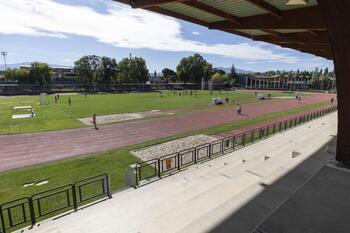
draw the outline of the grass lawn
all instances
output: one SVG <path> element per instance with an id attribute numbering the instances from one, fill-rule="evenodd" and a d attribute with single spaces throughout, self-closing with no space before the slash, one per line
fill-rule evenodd
<path id="1" fill-rule="evenodd" d="M 130 150 L 163 142 L 177 138 L 201 133 L 210 135 L 220 133 L 258 123 L 267 121 L 292 114 L 297 113 L 327 105 L 329 101 L 316 104 L 314 104 L 292 109 L 285 111 L 268 114 L 249 119 L 213 127 L 154 140 L 136 145 L 131 145 L 126 147 L 104 152 L 72 159 L 35 166 L 28 168 L 24 168 L 6 172 L 0 173 L 0 203 L 31 195 L 37 192 L 61 185 L 71 183 L 85 178 L 104 173 L 108 173 L 111 178 L 111 189 L 114 191 L 124 187 L 124 177 L 129 165 L 140 160 L 135 157 L 129 152 Z M 23 188 L 23 183 L 36 182 L 47 179 L 50 182 L 46 185 L 40 186 L 34 186 Z"/>
<path id="2" fill-rule="evenodd" d="M 223 98 L 227 97 L 234 98 L 236 102 L 245 103 L 257 101 L 253 92 L 245 91 L 222 91 L 220 95 L 217 90 L 211 96 L 209 91 L 198 91 L 198 97 L 186 95 L 178 96 L 163 90 L 163 97 L 161 98 L 159 93 L 141 93 L 119 94 L 98 94 L 88 95 L 86 99 L 84 95 L 61 95 L 58 103 L 54 104 L 54 96 L 48 96 L 50 105 L 39 105 L 39 96 L 7 98 L 0 98 L 0 134 L 7 134 L 44 131 L 57 130 L 72 128 L 87 127 L 77 119 L 80 118 L 91 117 L 94 113 L 98 115 L 102 115 L 123 113 L 148 111 L 157 109 L 161 110 L 178 109 L 177 114 L 183 114 L 190 111 L 208 109 L 211 104 L 211 97 L 219 97 Z M 17 119 L 12 119 L 12 110 L 14 106 L 21 106 L 23 105 L 31 105 L 34 109 L 37 116 L 33 118 Z M 282 96 L 294 96 L 294 93 L 271 92 L 273 97 Z M 72 106 L 68 106 L 68 98 L 71 98 Z"/>

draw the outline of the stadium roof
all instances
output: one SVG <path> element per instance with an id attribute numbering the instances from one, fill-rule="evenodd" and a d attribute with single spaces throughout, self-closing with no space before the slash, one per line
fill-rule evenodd
<path id="1" fill-rule="evenodd" d="M 287 4 L 288 0 L 114 0 L 130 5 L 135 8 L 141 8 L 204 26 L 213 29 L 219 30 L 249 38 L 253 40 L 267 42 L 284 47 L 293 49 L 323 57 L 328 59 L 332 59 L 332 55 L 326 24 L 323 19 L 318 5 L 316 0 L 308 0 L 307 4 L 291 5 Z"/>

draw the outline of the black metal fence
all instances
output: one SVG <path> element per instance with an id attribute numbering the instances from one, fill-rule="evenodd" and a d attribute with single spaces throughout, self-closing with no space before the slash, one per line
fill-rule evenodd
<path id="1" fill-rule="evenodd" d="M 267 138 L 275 134 L 299 125 L 337 110 L 337 106 L 332 106 L 326 108 L 281 121 L 267 125 L 232 136 L 226 137 L 213 142 L 201 145 L 175 153 L 163 156 L 157 159 L 154 159 L 135 164 L 136 184 L 139 185 L 141 181 L 147 182 L 167 175 L 170 173 L 180 171 L 181 169 L 192 165 L 198 163 L 213 159 L 238 149 L 262 139 Z"/>
<path id="2" fill-rule="evenodd" d="M 8 202 L 0 205 L 0 232 L 3 233 L 7 232 L 27 226 L 34 226 L 37 222 L 49 217 L 51 217 L 72 210 L 77 211 L 79 207 L 85 204 L 105 198 L 111 198 L 109 177 L 106 173 L 101 175 L 82 180 L 72 184 L 61 186 L 35 194 L 31 196 Z"/>

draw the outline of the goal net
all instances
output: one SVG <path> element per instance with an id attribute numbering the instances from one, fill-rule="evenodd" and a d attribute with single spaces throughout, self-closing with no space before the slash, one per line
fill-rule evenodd
<path id="1" fill-rule="evenodd" d="M 48 97 L 47 93 L 40 93 L 39 101 L 41 105 L 48 105 L 49 103 Z"/>

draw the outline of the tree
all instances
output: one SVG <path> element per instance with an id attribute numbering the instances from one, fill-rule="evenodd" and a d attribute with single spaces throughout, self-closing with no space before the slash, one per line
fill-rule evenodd
<path id="1" fill-rule="evenodd" d="M 212 64 L 206 62 L 206 64 L 204 66 L 204 72 L 203 77 L 205 80 L 209 80 L 214 72 L 213 73 L 213 68 Z"/>
<path id="2" fill-rule="evenodd" d="M 177 76 L 176 72 L 168 68 L 164 68 L 162 71 L 163 79 L 167 80 L 168 81 L 175 81 Z"/>
<path id="3" fill-rule="evenodd" d="M 47 63 L 33 62 L 29 70 L 29 79 L 33 82 L 42 86 L 46 84 L 50 83 L 51 79 L 51 69 Z"/>
<path id="4" fill-rule="evenodd" d="M 216 73 L 220 73 L 218 74 L 223 75 L 227 73 L 223 70 L 218 68 L 213 68 L 212 72 L 215 74 Z"/>
<path id="5" fill-rule="evenodd" d="M 238 75 L 235 68 L 234 64 L 232 64 L 229 76 L 231 82 L 233 85 L 236 81 L 238 77 Z"/>
<path id="6" fill-rule="evenodd" d="M 200 83 L 202 79 L 202 78 L 207 79 L 211 78 L 212 69 L 212 65 L 205 60 L 202 56 L 198 54 L 193 54 L 195 55 L 183 58 L 182 58 L 176 68 L 177 76 L 178 74 L 179 79 L 185 83 L 188 82 Z"/>
<path id="7" fill-rule="evenodd" d="M 77 74 L 78 77 L 83 81 L 87 83 L 92 84 L 93 81 L 97 81 L 98 77 L 98 73 L 101 62 L 101 57 L 94 55 L 90 55 L 88 56 L 84 56 L 74 63 L 74 69 Z"/>
<path id="8" fill-rule="evenodd" d="M 119 69 L 118 76 L 118 81 L 124 83 L 136 83 L 141 82 L 139 83 L 144 83 L 148 80 L 149 76 L 149 72 L 147 68 L 146 63 L 144 59 L 140 57 L 133 57 L 131 58 L 125 58 L 121 60 L 118 64 Z"/>
<path id="9" fill-rule="evenodd" d="M 11 80 L 16 81 L 19 83 L 30 83 L 29 74 L 29 70 L 27 69 L 21 69 L 15 68 L 17 69 L 8 69 L 4 72 L 4 76 L 5 80 Z"/>
<path id="10" fill-rule="evenodd" d="M 99 72 L 99 74 L 97 78 L 98 81 L 103 83 L 107 83 L 113 80 L 116 80 L 118 71 L 118 65 L 115 59 L 113 58 L 106 57 L 102 57 L 98 68 Z"/>
<path id="11" fill-rule="evenodd" d="M 212 80 L 216 82 L 225 82 L 229 80 L 229 76 L 226 74 L 222 74 L 218 72 L 213 75 L 212 76 Z"/>

